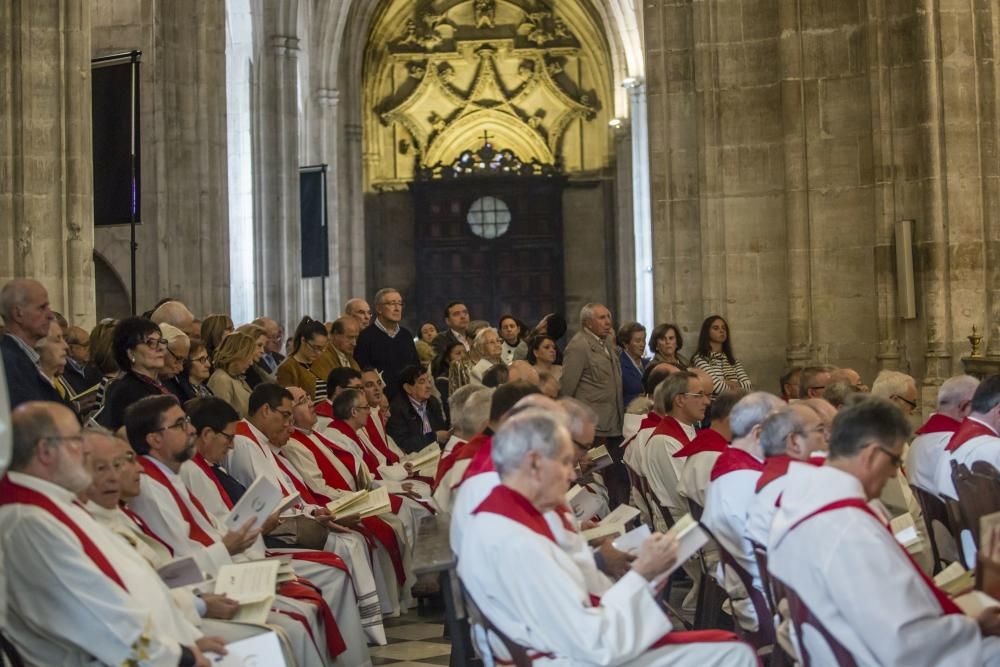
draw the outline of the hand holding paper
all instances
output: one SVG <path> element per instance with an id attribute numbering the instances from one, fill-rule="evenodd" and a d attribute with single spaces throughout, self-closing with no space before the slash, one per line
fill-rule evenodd
<path id="1" fill-rule="evenodd" d="M 657 533 L 652 535 L 643 543 L 638 555 L 631 568 L 649 581 L 658 581 L 661 574 L 678 564 L 678 542 L 676 537 L 661 533 Z"/>

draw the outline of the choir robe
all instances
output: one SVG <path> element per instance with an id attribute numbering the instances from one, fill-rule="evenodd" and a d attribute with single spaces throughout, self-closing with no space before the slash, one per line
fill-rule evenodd
<path id="1" fill-rule="evenodd" d="M 792 467 L 808 464 L 785 455 L 780 455 L 765 458 L 764 468 L 755 488 L 755 495 L 748 508 L 745 535 L 752 545 L 758 545 L 766 548 L 770 529 L 774 515 L 777 509 L 777 501 L 783 492 L 788 479 L 787 472 Z M 823 465 L 826 457 L 817 457 L 807 462 L 816 466 Z"/>
<path id="2" fill-rule="evenodd" d="M 881 665 L 904 665 L 908 667 L 936 667 L 940 665 L 1000 665 L 1000 638 L 983 638 L 975 620 L 954 612 L 957 608 L 922 574 L 883 523 L 867 508 L 864 490 L 857 478 L 827 465 L 822 467 L 794 466 L 789 471 L 781 502 L 774 518 L 768 540 L 769 570 L 774 577 L 792 590 L 861 667 Z M 806 624 L 800 638 L 816 667 L 838 664 L 824 639 L 813 627 Z"/>
<path id="3" fill-rule="evenodd" d="M 172 550 L 175 558 L 191 556 L 206 575 L 217 576 L 219 567 L 231 563 L 266 558 L 263 541 L 259 539 L 250 548 L 234 557 L 230 556 L 222 540 L 226 531 L 209 516 L 203 515 L 180 476 L 159 462 L 145 457 L 150 464 L 157 466 L 184 505 L 183 512 L 170 490 L 146 473 L 140 476 L 140 495 L 128 501 L 128 508 L 141 518 L 149 530 Z M 269 622 L 275 622 L 287 630 L 297 661 L 303 665 L 323 664 L 319 655 L 328 655 L 324 633 L 320 631 L 321 621 L 314 606 L 279 594 L 272 610 L 285 615 L 292 614 L 304 619 L 304 628 L 297 623 L 279 622 L 274 613 L 269 615 Z M 199 530 L 212 544 L 204 544 L 192 535 L 193 530 L 185 517 L 185 512 L 190 516 Z M 324 599 L 336 594 L 340 587 L 323 581 L 329 586 Z M 352 628 L 347 616 L 345 620 L 348 631 Z M 338 608 L 331 604 L 331 610 Z"/>
<path id="4" fill-rule="evenodd" d="M 305 642 L 302 652 L 310 652 L 319 661 L 315 646 L 302 626 L 295 619 L 277 614 L 270 614 L 279 624 L 272 626 L 200 618 L 199 608 L 204 609 L 205 605 L 196 597 L 194 585 L 169 589 L 172 600 L 187 620 L 202 630 L 205 635 L 218 636 L 228 643 L 259 635 L 265 632 L 273 632 L 279 637 L 286 662 L 295 663 L 295 654 L 292 650 L 287 636 L 280 624 L 296 626 L 300 640 Z M 168 564 L 173 559 L 167 546 L 142 530 L 141 526 L 121 508 L 108 509 L 89 501 L 86 507 L 96 521 L 121 538 L 125 544 L 136 551 L 150 566 L 149 576 L 158 577 L 155 570 Z"/>
<path id="5" fill-rule="evenodd" d="M 632 570 L 615 583 L 601 581 L 583 571 L 575 559 L 586 554 L 572 555 L 556 542 L 548 521 L 522 496 L 500 484 L 477 509 L 465 532 L 457 571 L 464 585 L 484 615 L 513 641 L 529 649 L 534 665 L 587 667 L 601 665 L 621 665 L 631 667 L 652 667 L 662 665 L 700 667 L 757 665 L 756 655 L 748 645 L 733 641 L 653 647 L 671 636 L 672 624 L 659 607 L 651 583 Z M 509 657 L 500 642 L 491 638 L 490 645 L 493 655 L 501 660 Z M 517 563 L 529 563 L 531 567 L 510 567 Z"/>
<path id="6" fill-rule="evenodd" d="M 673 456 L 692 440 L 696 435 L 694 427 L 680 422 L 670 416 L 665 416 L 654 430 L 641 452 L 641 472 L 648 478 L 650 486 L 659 504 L 667 508 L 675 521 L 688 513 L 689 509 L 679 492 L 679 480 L 685 461 Z M 665 532 L 667 528 L 658 512 L 654 512 L 654 524 L 657 530 Z"/>
<path id="7" fill-rule="evenodd" d="M 654 411 L 649 411 L 639 425 L 638 431 L 632 436 L 624 441 L 622 445 L 623 463 L 634 473 L 638 475 L 645 475 L 642 471 L 642 451 L 662 417 Z M 645 497 L 637 486 L 631 484 L 630 491 L 630 504 L 640 510 L 643 522 L 647 525 L 653 526 L 656 509 L 649 507 Z"/>
<path id="8" fill-rule="evenodd" d="M 368 600 L 360 602 L 349 573 L 321 562 L 310 560 L 313 550 L 282 547 L 265 553 L 263 539 L 259 538 L 250 552 L 251 557 L 258 558 L 265 556 L 291 557 L 296 574 L 309 580 L 319 587 L 337 622 L 338 628 L 347 647 L 346 651 L 338 657 L 338 664 L 351 665 L 356 664 L 360 665 L 369 659 L 367 651 L 367 640 L 384 645 L 386 641 L 377 595 L 373 592 Z M 231 500 L 220 485 L 195 461 L 191 460 L 181 465 L 180 476 L 189 492 L 211 516 L 218 535 L 225 533 L 224 522 L 230 511 Z"/>
<path id="9" fill-rule="evenodd" d="M 373 462 L 372 466 L 365 465 L 366 461 L 365 457 L 360 457 L 360 462 L 367 472 L 367 484 L 363 487 L 372 489 L 385 486 L 390 493 L 395 495 L 398 507 L 393 513 L 379 517 L 391 524 L 396 531 L 401 545 L 405 545 L 407 555 L 405 567 L 410 568 L 410 560 L 421 520 L 432 514 L 431 510 L 420 502 L 404 495 L 403 482 L 396 482 L 380 479 L 376 460 L 372 453 L 377 450 L 369 444 L 365 444 L 365 429 L 356 432 L 356 440 L 335 427 L 331 426 L 319 435 L 338 446 L 344 451 L 354 452 L 363 447 L 369 452 L 367 460 Z M 425 482 L 410 481 L 414 486 L 416 495 L 426 494 L 421 497 L 430 498 L 430 488 Z M 308 476 L 304 471 L 303 476 L 323 477 L 316 467 Z M 315 464 L 315 460 L 311 456 L 301 460 L 304 465 Z M 410 582 L 414 580 L 411 570 L 407 569 L 407 577 Z"/>
<path id="10" fill-rule="evenodd" d="M 905 470 L 909 483 L 931 494 L 938 495 L 937 478 L 942 458 L 947 458 L 948 454 L 945 449 L 952 436 L 962 423 L 947 416 L 934 413 L 916 432 L 916 437 L 910 442 Z"/>
<path id="11" fill-rule="evenodd" d="M 120 539 L 95 521 L 68 490 L 34 476 L 11 472 L 2 481 L 0 513 L 0 551 L 3 555 L 7 603 L 6 634 L 28 665 L 83 667 L 99 664 L 120 665 L 132 660 L 137 666 L 176 667 L 181 655 L 181 645 L 192 645 L 201 633 L 176 612 L 160 579 L 149 576 L 149 567 L 138 554 L 120 546 Z M 12 495 L 35 492 L 66 518 L 65 522 L 39 505 L 15 499 Z"/>
<path id="12" fill-rule="evenodd" d="M 324 549 L 340 556 L 349 567 L 356 595 L 367 623 L 368 616 L 365 612 L 370 607 L 371 593 L 376 592 L 383 615 L 398 615 L 400 608 L 400 592 L 391 559 L 384 546 L 378 542 L 374 542 L 375 558 L 369 558 L 368 543 L 365 537 L 357 532 L 343 533 L 331 531 Z M 228 456 L 227 469 L 232 477 L 248 488 L 259 475 L 266 476 L 288 495 L 295 490 L 295 482 L 288 476 L 296 471 L 290 461 L 279 463 L 276 457 L 280 454 L 280 448 L 274 447 L 263 434 L 250 423 L 243 420 L 234 441 L 234 445 Z M 319 507 L 304 504 L 296 508 L 310 515 Z M 243 429 L 254 437 L 239 434 Z M 309 488 L 300 477 L 299 481 L 304 487 Z"/>
<path id="13" fill-rule="evenodd" d="M 689 444 L 674 454 L 674 458 L 683 459 L 684 463 L 678 483 L 680 495 L 695 502 L 703 508 L 705 504 L 705 490 L 708 484 L 710 475 L 717 459 L 728 445 L 728 441 L 715 430 L 709 428 L 699 431 Z"/>
<path id="14" fill-rule="evenodd" d="M 951 462 L 955 461 L 960 464 L 964 464 L 970 468 L 975 461 L 984 460 L 1000 470 L 1000 437 L 991 427 L 972 417 L 967 417 L 946 446 L 945 455 L 941 457 L 936 473 L 937 494 L 957 500 L 958 496 L 952 478 Z M 952 445 L 957 443 L 958 438 L 963 441 L 956 449 Z"/>
<path id="15" fill-rule="evenodd" d="M 763 462 L 744 450 L 730 447 L 721 454 L 712 470 L 706 492 L 704 512 L 701 521 L 713 534 L 717 543 L 752 577 L 753 585 L 763 596 L 763 587 L 752 546 L 746 536 L 747 512 L 756 494 L 756 486 L 763 467 Z M 748 593 L 739 577 L 731 568 L 720 562 L 716 577 L 727 592 L 732 602 L 735 619 L 750 633 L 758 629 L 758 620 Z"/>

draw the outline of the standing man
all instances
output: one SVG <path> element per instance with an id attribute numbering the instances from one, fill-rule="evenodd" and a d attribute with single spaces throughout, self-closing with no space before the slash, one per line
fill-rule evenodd
<path id="1" fill-rule="evenodd" d="M 588 303 L 581 310 L 581 329 L 568 344 L 565 352 L 561 382 L 562 394 L 575 398 L 594 410 L 598 417 L 595 446 L 605 443 L 615 463 L 604 471 L 612 508 L 628 499 L 629 487 L 627 474 L 621 463 L 622 453 L 620 449 L 624 408 L 622 394 L 622 375 L 619 355 L 615 346 L 611 312 L 602 304 Z"/>
<path id="2" fill-rule="evenodd" d="M 356 318 L 346 315 L 339 318 L 332 323 L 327 347 L 313 364 L 312 368 L 318 377 L 325 378 L 335 368 L 347 367 L 360 371 L 358 363 L 353 356 L 361 330 L 361 326 Z"/>
<path id="3" fill-rule="evenodd" d="M 435 337 L 432 342 L 435 355 L 440 355 L 451 343 L 458 343 L 464 346 L 466 353 L 470 351 L 471 344 L 466 335 L 467 329 L 470 322 L 470 314 L 465 304 L 454 300 L 445 307 L 445 321 L 447 329 Z"/>
<path id="4" fill-rule="evenodd" d="M 401 390 L 400 373 L 407 366 L 420 364 L 412 333 L 401 324 L 404 303 L 400 292 L 393 288 L 383 288 L 376 293 L 375 300 L 376 317 L 372 326 L 365 328 L 359 335 L 354 355 L 360 367 L 374 367 L 381 371 L 386 385 L 385 392 L 390 401 Z"/>
<path id="5" fill-rule="evenodd" d="M 260 317 L 252 322 L 263 329 L 267 336 L 267 341 L 265 345 L 265 352 L 261 358 L 260 362 L 271 375 L 276 375 L 277 368 L 285 358 L 281 351 L 284 334 L 283 328 L 273 319 L 266 317 Z"/>
<path id="6" fill-rule="evenodd" d="M 3 315 L 6 333 L 0 341 L 0 352 L 3 360 L 11 409 L 29 401 L 63 401 L 52 384 L 44 376 L 39 365 L 41 356 L 35 351 L 36 344 L 49 333 L 50 324 L 55 317 L 50 305 L 46 289 L 40 282 L 28 279 L 15 279 L 4 286 L 0 293 L 0 311 Z"/>
<path id="7" fill-rule="evenodd" d="M 352 298 L 345 305 L 344 315 L 353 316 L 359 323 L 362 330 L 369 326 L 371 319 L 371 309 L 367 301 L 361 298 Z"/>

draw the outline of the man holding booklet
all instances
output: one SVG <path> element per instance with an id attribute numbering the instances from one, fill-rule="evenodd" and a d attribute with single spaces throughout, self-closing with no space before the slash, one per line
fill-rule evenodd
<path id="1" fill-rule="evenodd" d="M 674 632 L 671 622 L 658 604 L 654 580 L 661 579 L 676 566 L 678 545 L 675 539 L 658 533 L 645 539 L 629 572 L 615 583 L 599 574 L 589 553 L 563 548 L 545 516 L 556 513 L 576 475 L 572 440 L 560 417 L 533 408 L 507 419 L 494 437 L 492 457 L 501 481 L 477 507 L 464 535 L 458 567 L 460 576 L 475 603 L 507 637 L 527 648 L 534 665 L 720 666 L 733 667 L 757 665 L 753 649 L 736 641 L 731 633 L 712 631 L 690 633 Z M 499 660 L 509 659 L 503 643 L 488 634 L 489 651 Z M 530 567 L 511 568 L 510 563 L 530 563 Z"/>

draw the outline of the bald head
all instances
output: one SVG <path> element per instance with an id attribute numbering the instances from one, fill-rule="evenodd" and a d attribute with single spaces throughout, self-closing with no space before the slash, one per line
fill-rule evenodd
<path id="1" fill-rule="evenodd" d="M 50 324 L 55 317 L 50 305 L 47 291 L 43 285 L 37 281 L 29 279 L 16 279 L 7 283 L 0 291 L 0 312 L 3 316 L 7 333 L 17 336 L 32 347 L 42 338 L 48 335 Z"/>
<path id="2" fill-rule="evenodd" d="M 369 324 L 371 319 L 371 308 L 367 301 L 361 298 L 351 298 L 345 305 L 344 314 L 355 318 L 359 323 L 362 329 L 366 328 Z"/>
<path id="3" fill-rule="evenodd" d="M 536 368 L 524 360 L 515 360 L 509 367 L 508 383 L 521 380 L 538 387 L 541 385 L 539 374 Z"/>
<path id="4" fill-rule="evenodd" d="M 83 434 L 88 447 L 88 456 L 87 467 L 93 480 L 85 492 L 87 499 L 106 509 L 116 509 L 121 498 L 118 468 L 124 461 L 131 449 L 129 445 L 103 429 L 95 430 L 88 429 Z"/>
<path id="5" fill-rule="evenodd" d="M 169 324 L 175 327 L 189 336 L 193 335 L 194 331 L 194 316 L 184 304 L 178 301 L 169 301 L 162 304 L 152 312 L 150 319 L 157 324 Z"/>

